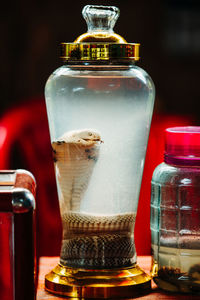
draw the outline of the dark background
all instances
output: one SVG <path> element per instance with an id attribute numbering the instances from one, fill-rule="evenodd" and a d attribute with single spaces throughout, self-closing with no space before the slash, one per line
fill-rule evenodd
<path id="1" fill-rule="evenodd" d="M 161 112 L 173 114 L 192 114 L 195 119 L 199 120 L 200 86 L 200 1 L 188 0 L 170 0 L 150 1 L 144 0 L 136 1 L 132 0 L 114 1 L 104 0 L 98 1 L 94 0 L 89 1 L 39 0 L 32 1 L 18 0 L 1 4 L 1 24 L 0 28 L 1 44 L 0 50 L 1 64 L 0 84 L 1 92 L 0 110 L 2 115 L 6 110 L 22 101 L 43 96 L 45 83 L 49 75 L 63 63 L 59 59 L 59 42 L 70 42 L 87 30 L 85 21 L 80 14 L 84 5 L 90 4 L 117 5 L 120 9 L 121 13 L 114 30 L 121 35 L 129 42 L 141 42 L 140 54 L 141 58 L 138 65 L 146 70 L 152 77 L 156 87 L 156 109 Z"/>

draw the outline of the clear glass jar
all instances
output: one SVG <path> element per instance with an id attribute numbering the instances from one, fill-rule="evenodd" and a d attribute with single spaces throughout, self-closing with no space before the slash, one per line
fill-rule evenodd
<path id="1" fill-rule="evenodd" d="M 124 39 L 112 31 L 113 22 L 118 14 L 117 8 L 107 8 L 100 6 L 85 6 L 83 14 L 88 23 L 89 32 L 78 38 L 74 44 L 62 44 L 62 51 L 66 64 L 56 70 L 48 79 L 45 89 L 45 94 L 58 189 L 61 215 L 63 222 L 63 237 L 60 261 L 60 265 L 73 268 L 96 269 L 115 269 L 131 267 L 136 263 L 136 255 L 134 239 L 134 227 L 144 162 L 155 96 L 154 85 L 149 75 L 143 70 L 135 65 L 135 61 L 139 59 L 138 54 L 138 44 L 127 44 Z"/>
<path id="2" fill-rule="evenodd" d="M 132 236 L 137 208 L 148 136 L 154 99 L 153 84 L 147 73 L 138 67 L 130 64 L 129 66 L 118 65 L 114 66 L 63 66 L 54 72 L 49 79 L 46 86 L 46 97 L 52 145 L 54 152 L 55 164 L 59 190 L 59 197 L 61 204 L 61 213 L 63 217 L 70 212 L 76 212 L 93 216 L 107 216 L 113 218 L 127 214 L 130 221 L 130 243 L 131 253 L 124 252 L 124 262 L 116 266 L 120 267 L 133 264 L 136 260 L 133 235 Z M 59 164 L 57 152 L 61 150 L 62 137 L 67 131 L 69 135 L 76 130 L 78 139 L 81 134 L 96 134 L 99 139 L 91 147 L 90 142 L 82 148 L 72 149 L 75 153 L 70 154 L 74 160 L 74 166 L 65 162 L 66 166 Z M 72 261 L 71 257 L 65 259 L 64 251 L 62 251 L 61 262 L 70 266 L 99 267 L 112 267 L 114 262 L 103 261 L 102 253 L 99 254 L 101 263 L 93 263 L 89 257 L 87 263 L 83 257 L 76 261 Z M 68 199 L 69 186 L 73 185 L 81 195 L 81 199 Z M 71 168 L 76 168 L 78 158 L 80 163 L 76 176 Z M 77 175 L 77 188 L 72 182 Z M 85 176 L 85 182 L 79 182 L 81 176 Z M 88 174 L 88 169 L 90 169 L 92 175 Z M 123 261 L 123 253 L 119 259 Z M 82 150 L 86 155 L 82 157 Z M 68 173 L 71 178 L 66 178 Z M 63 148 L 61 151 L 68 151 Z M 84 236 L 88 235 L 84 231 Z"/>
<path id="3" fill-rule="evenodd" d="M 152 268 L 155 282 L 162 288 L 169 291 L 192 292 L 200 293 L 200 205 L 199 207 L 200 196 L 200 127 L 175 127 L 166 130 L 165 162 L 161 164 L 155 169 L 152 179 L 151 206 L 151 229 L 153 264 Z"/>

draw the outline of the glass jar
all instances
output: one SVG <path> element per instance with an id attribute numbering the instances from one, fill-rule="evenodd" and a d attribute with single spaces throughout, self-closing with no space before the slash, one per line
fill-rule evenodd
<path id="1" fill-rule="evenodd" d="M 62 57 L 66 63 L 55 71 L 48 80 L 45 89 L 46 102 L 55 167 L 61 214 L 63 222 L 63 237 L 60 261 L 60 266 L 68 268 L 90 270 L 122 270 L 122 268 L 132 268 L 136 263 L 136 255 L 134 239 L 134 227 L 148 137 L 152 114 L 155 94 L 153 82 L 147 73 L 134 64 L 139 59 L 139 44 L 129 44 L 112 30 L 120 11 L 116 7 L 86 6 L 83 10 L 83 15 L 88 24 L 88 32 L 82 35 L 73 43 L 62 43 Z M 142 281 L 149 281 L 149 278 L 142 275 Z M 48 290 L 48 278 L 46 286 Z"/>
<path id="2" fill-rule="evenodd" d="M 174 127 L 166 130 L 165 135 L 165 154 L 164 163 L 162 163 L 155 169 L 152 179 L 151 210 L 151 229 L 153 264 L 152 268 L 154 279 L 158 286 L 168 291 L 183 292 L 200 292 L 200 207 L 199 203 L 200 199 L 200 127 Z"/>

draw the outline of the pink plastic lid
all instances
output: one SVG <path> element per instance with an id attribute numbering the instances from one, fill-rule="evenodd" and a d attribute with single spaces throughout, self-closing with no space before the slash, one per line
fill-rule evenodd
<path id="1" fill-rule="evenodd" d="M 167 128 L 165 131 L 165 157 L 164 161 L 169 164 L 188 165 L 195 165 L 200 166 L 200 126 L 187 126 L 185 127 L 177 127 Z"/>

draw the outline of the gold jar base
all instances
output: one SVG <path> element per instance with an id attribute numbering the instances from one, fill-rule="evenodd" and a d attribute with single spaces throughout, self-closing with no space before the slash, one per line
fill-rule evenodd
<path id="1" fill-rule="evenodd" d="M 50 292 L 57 295 L 76 298 L 100 298 L 104 299 L 111 298 L 130 298 L 138 295 L 145 294 L 149 292 L 151 288 L 151 277 L 148 275 L 136 264 L 128 268 L 115 269 L 103 270 L 95 270 L 77 269 L 71 268 L 58 264 L 52 271 L 45 276 L 45 289 Z"/>

